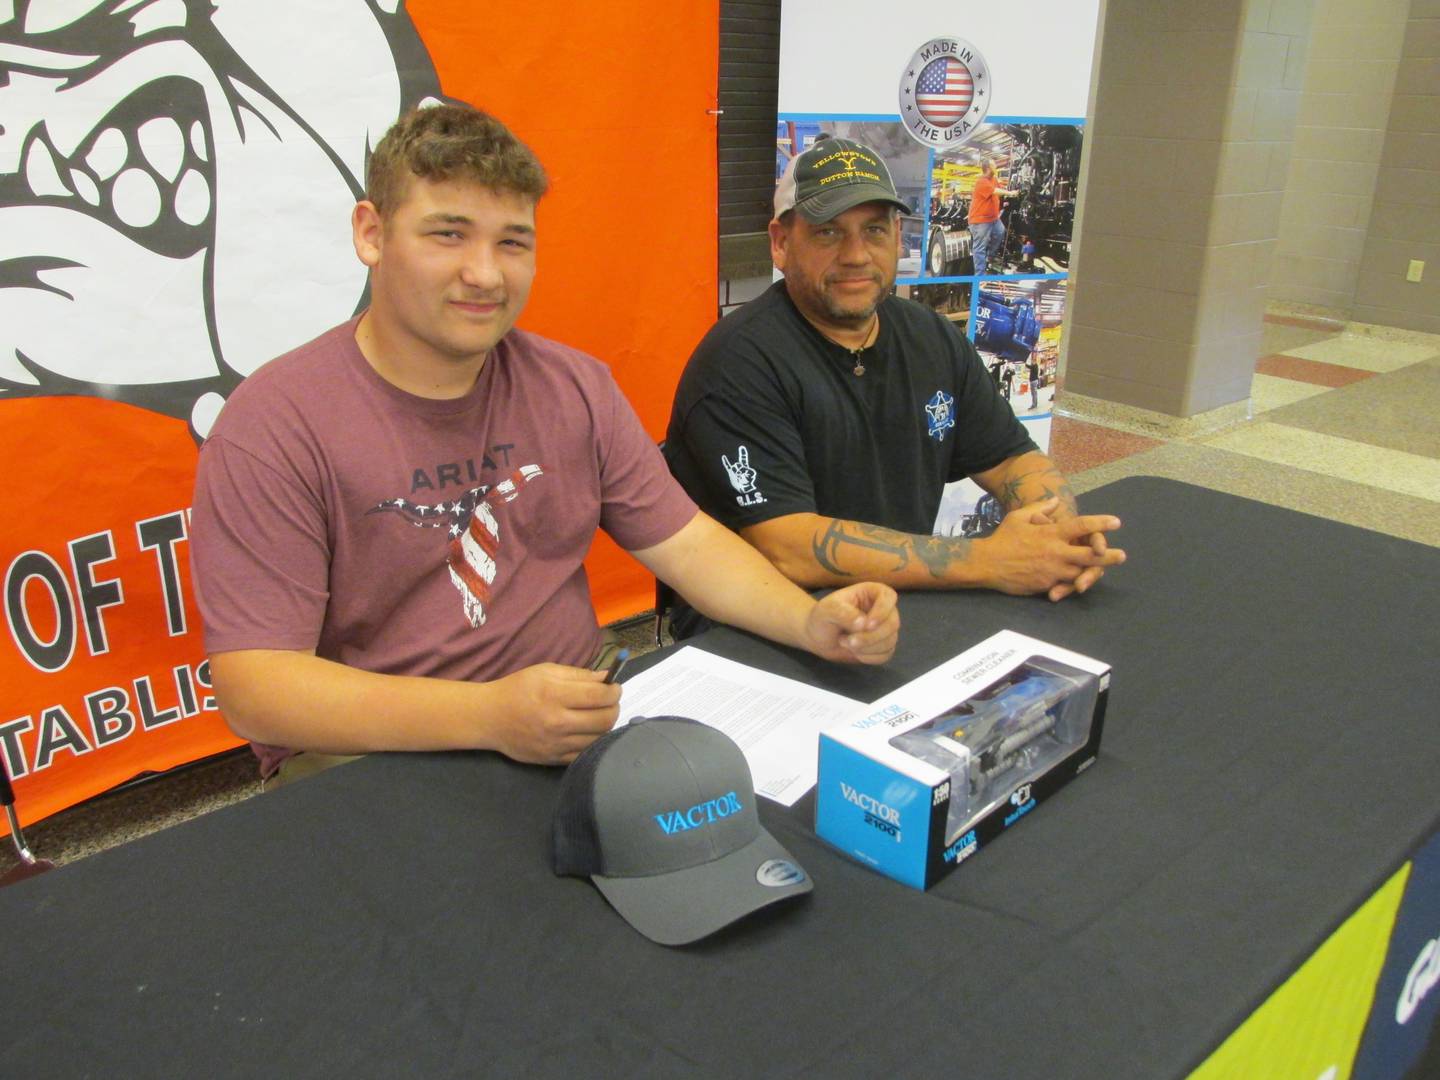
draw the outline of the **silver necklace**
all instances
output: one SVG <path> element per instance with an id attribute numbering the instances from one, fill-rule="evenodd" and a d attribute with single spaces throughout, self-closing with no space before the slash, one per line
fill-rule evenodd
<path id="1" fill-rule="evenodd" d="M 853 363 L 852 373 L 857 377 L 864 376 L 866 369 L 860 355 L 873 345 L 878 335 L 878 311 L 872 317 L 872 322 L 870 328 L 862 345 L 858 347 L 850 347 L 837 342 L 829 334 L 824 335 L 835 344 L 849 352 Z"/>

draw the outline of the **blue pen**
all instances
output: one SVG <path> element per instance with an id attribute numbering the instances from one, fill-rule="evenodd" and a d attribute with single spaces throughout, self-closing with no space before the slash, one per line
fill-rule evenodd
<path id="1" fill-rule="evenodd" d="M 622 648 L 617 653 L 607 671 L 604 683 L 609 684 L 614 683 L 620 671 L 628 660 L 631 654 L 628 648 Z"/>

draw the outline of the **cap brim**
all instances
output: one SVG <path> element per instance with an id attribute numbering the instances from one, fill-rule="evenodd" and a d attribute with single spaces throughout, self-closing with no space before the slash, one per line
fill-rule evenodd
<path id="1" fill-rule="evenodd" d="M 652 876 L 623 878 L 592 875 L 593 882 L 617 912 L 642 934 L 661 945 L 681 945 L 694 942 L 765 906 L 812 891 L 813 885 L 809 877 L 787 851 L 762 826 L 757 837 L 746 846 L 720 859 L 694 867 Z M 799 881 L 767 885 L 760 881 L 760 868 L 773 861 L 783 861 L 803 875 Z"/>
<path id="2" fill-rule="evenodd" d="M 911 213 L 910 207 L 878 185 L 862 184 L 849 184 L 823 192 L 809 199 L 797 203 L 795 209 L 813 223 L 820 224 L 828 221 L 854 207 L 869 202 L 880 202 L 893 205 L 904 213 Z"/>

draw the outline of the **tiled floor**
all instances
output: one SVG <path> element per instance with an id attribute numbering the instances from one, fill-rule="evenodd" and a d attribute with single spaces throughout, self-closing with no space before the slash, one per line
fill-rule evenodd
<path id="1" fill-rule="evenodd" d="M 1052 424 L 1051 453 L 1082 493 L 1132 475 L 1161 475 L 1326 517 L 1432 545 L 1440 545 L 1440 337 L 1381 329 L 1368 333 L 1347 331 L 1330 323 L 1273 315 L 1266 320 L 1263 349 L 1252 388 L 1249 418 L 1220 429 L 1170 437 L 1157 436 L 1140 418 L 1119 414 L 1089 421 L 1057 414 Z M 1148 438 L 1135 435 L 1124 437 L 1139 429 L 1152 432 Z"/>
<path id="2" fill-rule="evenodd" d="M 1136 474 L 1164 476 L 1361 526 L 1430 545 L 1440 545 L 1440 338 L 1385 330 L 1359 334 L 1315 319 L 1276 314 L 1267 318 L 1263 350 L 1252 389 L 1249 418 L 1217 430 L 1188 432 L 1182 424 L 1167 434 L 1138 418 L 1113 413 L 1087 421 L 1058 413 L 1052 424 L 1051 452 L 1082 495 L 1106 483 Z M 26 833 L 36 854 L 61 863 L 258 793 L 254 764 L 246 750 L 102 797 L 31 827 Z M 649 618 L 641 618 L 622 629 L 627 641 L 641 650 L 653 646 Z M 6 845 L 0 848 L 0 875 L 16 863 Z"/>

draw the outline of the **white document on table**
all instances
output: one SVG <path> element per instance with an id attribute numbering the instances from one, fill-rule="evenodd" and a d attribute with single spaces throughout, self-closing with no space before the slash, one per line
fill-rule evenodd
<path id="1" fill-rule="evenodd" d="M 684 647 L 653 667 L 624 681 L 618 726 L 638 717 L 681 716 L 700 721 L 725 733 L 741 748 L 750 766 L 756 793 L 790 807 L 817 783 L 818 732 L 843 722 L 863 703 L 786 677 L 774 675 L 693 647 Z"/>

